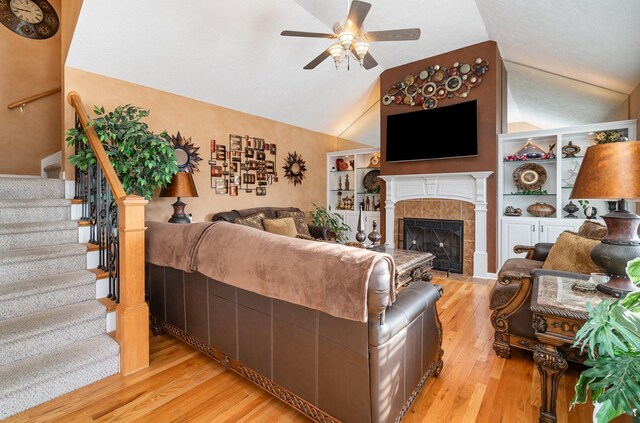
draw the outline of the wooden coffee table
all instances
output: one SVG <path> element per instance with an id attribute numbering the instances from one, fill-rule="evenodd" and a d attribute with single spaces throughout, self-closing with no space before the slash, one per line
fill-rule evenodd
<path id="1" fill-rule="evenodd" d="M 535 347 L 533 357 L 541 377 L 541 406 L 539 423 L 553 423 L 557 422 L 556 411 L 556 404 L 559 382 L 568 366 L 567 360 L 582 362 L 584 358 L 577 349 L 571 348 L 574 342 L 576 333 L 589 318 L 586 308 L 587 301 L 594 305 L 604 300 L 613 298 L 598 291 L 591 293 L 576 291 L 571 288 L 579 280 L 549 275 L 540 275 L 535 277 L 531 299 L 532 322 L 536 337 L 539 342 Z"/>
<path id="2" fill-rule="evenodd" d="M 392 248 L 384 246 L 377 246 L 371 250 L 384 253 L 391 255 L 395 263 L 396 268 L 395 275 L 395 283 L 396 291 L 399 291 L 413 282 L 417 280 L 431 281 L 432 277 L 430 273 L 433 267 L 433 261 L 435 257 L 432 253 Z"/>

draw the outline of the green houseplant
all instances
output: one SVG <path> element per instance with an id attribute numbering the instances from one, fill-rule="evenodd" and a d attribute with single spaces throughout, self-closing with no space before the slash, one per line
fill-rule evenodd
<path id="1" fill-rule="evenodd" d="M 332 212 L 327 208 L 313 204 L 315 206 L 315 210 L 310 211 L 309 214 L 311 217 L 314 225 L 328 227 L 333 236 L 335 241 L 339 242 L 343 242 L 347 240 L 346 236 L 346 232 L 350 230 L 350 228 L 344 221 L 341 215 Z"/>
<path id="2" fill-rule="evenodd" d="M 116 107 L 112 112 L 106 113 L 103 107 L 94 106 L 94 112 L 97 117 L 88 122 L 95 130 L 127 194 L 136 194 L 148 199 L 152 198 L 155 188 L 164 187 L 171 182 L 173 176 L 178 170 L 175 153 L 170 144 L 170 136 L 164 131 L 159 134 L 152 133 L 142 119 L 149 116 L 149 110 L 130 105 Z M 69 157 L 69 162 L 82 170 L 87 170 L 88 165 L 97 162 L 93 150 L 89 147 L 88 140 L 84 131 L 73 128 L 67 131 L 67 141 L 69 145 L 77 145 L 79 149 L 77 153 Z"/>
<path id="3" fill-rule="evenodd" d="M 575 387 L 575 394 L 571 405 L 586 403 L 588 390 L 597 411 L 594 416 L 597 423 L 605 423 L 623 414 L 634 415 L 634 422 L 638 421 L 640 410 L 640 292 L 634 292 L 616 301 L 604 301 L 595 306 L 587 305 L 590 318 L 577 333 L 574 346 L 581 346 L 581 351 L 587 350 L 588 359 L 583 363 L 590 368 L 583 371 Z M 634 283 L 640 282 L 640 257 L 628 262 L 627 272 Z"/>

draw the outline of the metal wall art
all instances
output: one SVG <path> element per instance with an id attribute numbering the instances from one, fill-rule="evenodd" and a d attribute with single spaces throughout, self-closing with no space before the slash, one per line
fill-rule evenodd
<path id="1" fill-rule="evenodd" d="M 382 99 L 382 104 L 386 106 L 393 104 L 401 104 L 409 106 L 421 106 L 425 109 L 432 109 L 438 107 L 439 101 L 451 97 L 467 98 L 472 88 L 478 86 L 482 81 L 483 76 L 489 69 L 488 61 L 478 57 L 473 64 L 455 62 L 452 66 L 448 68 L 437 65 L 431 66 L 414 75 L 408 75 L 402 80 L 390 87 Z"/>
<path id="2" fill-rule="evenodd" d="M 216 194 L 227 194 L 231 196 L 238 196 L 241 191 L 248 193 L 255 192 L 257 196 L 266 196 L 266 186 L 279 181 L 275 166 L 277 155 L 277 148 L 275 143 L 266 143 L 264 139 L 253 137 L 230 134 L 228 145 L 211 140 L 211 158 L 209 162 L 211 169 L 211 188 L 215 189 Z"/>
<path id="3" fill-rule="evenodd" d="M 173 148 L 175 152 L 179 171 L 192 173 L 198 169 L 198 164 L 197 162 L 202 160 L 198 153 L 197 153 L 200 147 L 196 147 L 191 141 L 191 138 L 182 137 L 179 130 L 176 135 L 171 135 L 170 144 Z"/>
<path id="4" fill-rule="evenodd" d="M 294 186 L 302 183 L 302 180 L 307 169 L 306 168 L 305 162 L 299 154 L 295 151 L 292 153 L 288 153 L 287 157 L 284 160 L 286 165 L 282 167 L 285 171 L 284 176 L 293 182 Z"/>

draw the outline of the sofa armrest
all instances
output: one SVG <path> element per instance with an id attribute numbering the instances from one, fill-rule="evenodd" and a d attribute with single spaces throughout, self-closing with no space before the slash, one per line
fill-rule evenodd
<path id="1" fill-rule="evenodd" d="M 311 235 L 313 238 L 325 240 L 329 240 L 329 233 L 330 229 L 327 227 L 311 225 L 308 225 L 309 231 Z"/>
<path id="2" fill-rule="evenodd" d="M 554 244 L 552 243 L 537 243 L 534 248 L 534 252 L 532 258 L 534 260 L 542 261 L 546 261 L 547 258 L 550 251 Z"/>

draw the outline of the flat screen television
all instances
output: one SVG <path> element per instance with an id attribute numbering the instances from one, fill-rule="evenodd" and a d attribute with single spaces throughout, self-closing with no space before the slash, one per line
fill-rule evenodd
<path id="1" fill-rule="evenodd" d="M 452 105 L 420 111 L 387 116 L 386 161 L 391 162 L 440 159 L 474 156 L 478 156 L 477 129 L 477 101 L 475 100 Z"/>

